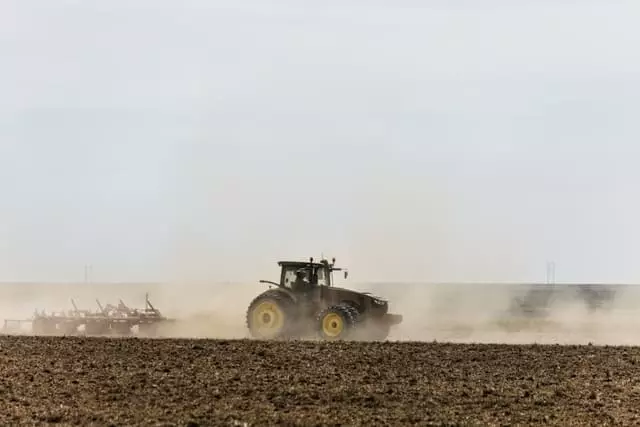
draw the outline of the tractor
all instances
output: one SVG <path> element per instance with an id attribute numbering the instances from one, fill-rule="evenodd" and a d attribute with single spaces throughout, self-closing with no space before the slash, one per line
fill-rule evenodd
<path id="1" fill-rule="evenodd" d="M 384 341 L 389 334 L 391 327 L 402 322 L 402 315 L 388 313 L 388 301 L 368 293 L 356 291 L 334 286 L 333 272 L 344 271 L 344 278 L 348 278 L 348 272 L 335 266 L 335 257 L 330 264 L 325 258 L 316 263 L 311 257 L 308 261 L 279 261 L 280 277 L 279 282 L 260 280 L 260 283 L 268 284 L 269 288 L 252 300 L 246 314 L 246 323 L 251 336 L 258 339 L 290 339 L 312 335 L 324 340 L 363 340 Z"/>

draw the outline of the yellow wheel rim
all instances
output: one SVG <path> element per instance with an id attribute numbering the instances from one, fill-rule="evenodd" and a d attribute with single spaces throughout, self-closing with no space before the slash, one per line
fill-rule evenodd
<path id="1" fill-rule="evenodd" d="M 344 322 L 341 316 L 335 313 L 328 313 L 323 319 L 322 326 L 324 335 L 329 337 L 334 338 L 338 336 L 343 332 L 344 328 Z"/>
<path id="2" fill-rule="evenodd" d="M 255 307 L 252 314 L 252 329 L 259 335 L 263 337 L 271 337 L 278 333 L 282 328 L 284 324 L 284 314 L 280 307 L 275 303 L 271 301 L 264 301 Z"/>

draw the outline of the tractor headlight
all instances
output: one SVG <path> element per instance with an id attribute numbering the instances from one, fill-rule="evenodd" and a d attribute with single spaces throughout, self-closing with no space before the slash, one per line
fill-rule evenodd
<path id="1" fill-rule="evenodd" d="M 380 305 L 385 305 L 386 303 L 385 301 L 378 299 L 374 298 L 373 301 L 375 304 Z"/>

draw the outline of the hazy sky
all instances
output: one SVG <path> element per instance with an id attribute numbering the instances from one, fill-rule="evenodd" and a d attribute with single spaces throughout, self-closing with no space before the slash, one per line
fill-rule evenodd
<path id="1" fill-rule="evenodd" d="M 326 1 L 4 1 L 0 5 L 0 280 L 77 280 L 83 277 L 83 264 L 92 264 L 94 280 L 253 280 L 277 277 L 275 260 L 325 254 L 348 264 L 354 281 L 377 280 L 430 281 L 545 280 L 545 261 L 555 259 L 557 281 L 640 281 L 640 25 L 640 6 L 635 1 Z"/>

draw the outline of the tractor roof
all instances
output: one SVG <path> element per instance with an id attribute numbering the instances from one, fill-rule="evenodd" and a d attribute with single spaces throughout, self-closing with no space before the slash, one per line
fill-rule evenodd
<path id="1" fill-rule="evenodd" d="M 327 265 L 323 263 L 304 261 L 279 261 L 277 265 L 286 267 L 295 266 L 293 267 L 298 266 L 303 267 L 305 266 L 322 267 Z"/>

